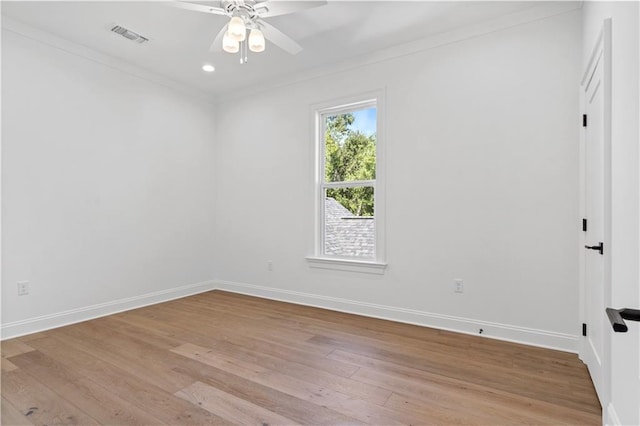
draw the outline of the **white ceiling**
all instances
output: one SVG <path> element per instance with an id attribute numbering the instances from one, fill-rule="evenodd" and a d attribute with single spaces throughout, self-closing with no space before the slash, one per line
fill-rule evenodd
<path id="1" fill-rule="evenodd" d="M 259 54 L 250 54 L 248 64 L 240 65 L 238 54 L 210 53 L 209 47 L 214 37 L 227 21 L 225 17 L 183 10 L 170 6 L 167 2 L 59 1 L 2 1 L 2 15 L 127 62 L 213 96 L 229 92 L 233 89 L 267 82 L 284 76 L 347 59 L 524 10 L 536 6 L 536 1 L 523 2 L 385 1 L 330 1 L 326 5 L 294 14 L 265 19 L 302 45 L 304 50 L 293 57 L 268 42 L 266 52 Z M 111 32 L 112 24 L 121 25 L 150 39 L 148 43 L 139 45 Z M 214 73 L 206 73 L 201 70 L 203 63 L 212 63 L 217 68 Z M 199 2 L 219 6 L 219 1 Z"/>

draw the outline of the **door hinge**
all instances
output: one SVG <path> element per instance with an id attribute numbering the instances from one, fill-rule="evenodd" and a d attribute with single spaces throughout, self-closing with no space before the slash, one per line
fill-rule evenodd
<path id="1" fill-rule="evenodd" d="M 586 337 L 587 335 L 587 325 L 588 324 L 584 323 L 582 325 L 582 336 Z"/>
<path id="2" fill-rule="evenodd" d="M 582 119 L 583 127 L 587 127 L 587 115 L 585 114 L 584 113 Z"/>
<path id="3" fill-rule="evenodd" d="M 587 230 L 587 220 L 588 219 L 584 218 L 582 220 L 582 231 L 586 232 Z"/>

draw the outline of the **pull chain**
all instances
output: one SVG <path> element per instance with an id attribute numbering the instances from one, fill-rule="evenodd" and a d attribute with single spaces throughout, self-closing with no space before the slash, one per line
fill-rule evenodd
<path id="1" fill-rule="evenodd" d="M 248 41 L 245 39 L 244 41 L 240 42 L 240 64 L 246 64 L 248 61 Z"/>

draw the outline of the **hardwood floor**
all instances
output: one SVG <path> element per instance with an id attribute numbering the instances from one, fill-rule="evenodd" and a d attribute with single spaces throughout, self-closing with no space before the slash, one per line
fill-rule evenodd
<path id="1" fill-rule="evenodd" d="M 572 354 L 284 303 L 215 291 L 3 342 L 2 343 L 2 425 L 102 424 L 177 425 L 188 424 L 365 424 L 384 425 L 407 424 L 476 424 L 491 425 L 524 424 L 601 424 L 601 410 L 585 366 Z"/>

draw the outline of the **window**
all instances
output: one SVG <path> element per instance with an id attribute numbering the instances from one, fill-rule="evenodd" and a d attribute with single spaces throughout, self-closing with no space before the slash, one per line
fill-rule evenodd
<path id="1" fill-rule="evenodd" d="M 309 258 L 311 266 L 364 271 L 382 273 L 384 269 L 382 235 L 382 192 L 383 188 L 380 184 L 382 130 L 381 121 L 381 94 L 336 106 L 314 108 L 316 151 L 316 209 L 317 213 L 315 242 L 315 256 Z"/>

